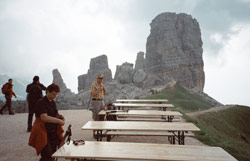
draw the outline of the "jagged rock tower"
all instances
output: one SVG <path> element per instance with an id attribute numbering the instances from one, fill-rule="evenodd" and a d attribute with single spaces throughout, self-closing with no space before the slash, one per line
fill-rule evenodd
<path id="1" fill-rule="evenodd" d="M 161 79 L 164 83 L 171 79 L 176 81 L 190 88 L 197 87 L 201 91 L 203 91 L 205 80 L 205 76 L 203 68 L 203 60 L 202 55 L 203 51 L 202 46 L 201 34 L 198 22 L 189 15 L 183 13 L 179 14 L 173 13 L 162 13 L 152 20 L 151 26 L 151 30 L 150 34 L 147 39 L 146 50 L 146 62 L 145 66 L 146 70 L 146 73 L 153 75 Z"/>
<path id="2" fill-rule="evenodd" d="M 72 97 L 74 95 L 69 88 L 66 87 L 66 85 L 63 80 L 61 75 L 58 70 L 59 69 L 55 69 L 52 71 L 53 77 L 53 83 L 56 83 L 60 88 L 59 98 L 61 97 L 68 98 Z"/>
<path id="3" fill-rule="evenodd" d="M 90 67 L 87 74 L 80 75 L 78 78 L 78 90 L 79 92 L 85 90 L 89 90 L 91 85 L 93 81 L 96 81 L 96 78 L 98 74 L 102 74 L 104 75 L 104 79 L 103 81 L 104 83 L 113 81 L 112 80 L 112 73 L 110 69 L 109 69 L 107 56 L 106 55 L 102 55 L 91 59 L 90 63 Z"/>

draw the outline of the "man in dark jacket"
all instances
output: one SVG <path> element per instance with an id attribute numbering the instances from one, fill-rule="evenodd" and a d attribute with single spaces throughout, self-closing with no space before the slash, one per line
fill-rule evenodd
<path id="1" fill-rule="evenodd" d="M 32 128 L 32 125 L 33 115 L 35 111 L 35 105 L 38 100 L 43 97 L 42 90 L 46 90 L 46 87 L 42 84 L 39 82 L 39 78 L 38 76 L 34 76 L 33 80 L 33 84 L 32 82 L 31 84 L 27 85 L 26 92 L 28 93 L 27 95 L 28 107 L 29 111 L 28 118 L 28 123 L 27 132 L 30 132 Z"/>
<path id="2" fill-rule="evenodd" d="M 3 110 L 7 107 L 8 107 L 9 115 L 14 115 L 14 112 L 12 112 L 11 107 L 11 99 L 13 95 L 16 97 L 17 97 L 13 90 L 12 91 L 13 86 L 12 81 L 14 80 L 10 79 L 8 81 L 4 86 L 5 90 L 4 88 L 5 93 L 4 93 L 6 101 L 5 105 L 1 108 L 0 113 L 1 114 L 3 114 Z"/>

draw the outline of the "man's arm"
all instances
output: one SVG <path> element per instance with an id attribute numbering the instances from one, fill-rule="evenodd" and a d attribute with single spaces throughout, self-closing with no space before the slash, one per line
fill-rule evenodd
<path id="1" fill-rule="evenodd" d="M 26 91 L 28 93 L 29 93 L 30 83 L 28 86 L 27 84 Z"/>
<path id="2" fill-rule="evenodd" d="M 42 90 L 46 90 L 46 87 L 42 84 L 40 82 L 40 87 Z"/>
<path id="3" fill-rule="evenodd" d="M 15 97 L 16 98 L 17 98 L 16 94 L 12 91 L 12 92 Z"/>
<path id="4" fill-rule="evenodd" d="M 106 94 L 106 89 L 104 85 L 103 86 L 104 97 Z"/>
<path id="5" fill-rule="evenodd" d="M 48 123 L 55 123 L 61 125 L 59 126 L 63 126 L 65 123 L 65 121 L 57 118 L 55 117 L 48 116 L 47 113 L 44 113 L 40 115 L 41 120 Z"/>

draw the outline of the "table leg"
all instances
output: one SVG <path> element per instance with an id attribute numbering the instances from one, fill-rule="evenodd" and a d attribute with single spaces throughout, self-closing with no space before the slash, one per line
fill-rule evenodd
<path id="1" fill-rule="evenodd" d="M 185 138 L 184 131 L 182 131 L 181 134 L 181 142 L 182 144 L 180 145 L 184 145 L 185 144 L 184 140 L 185 142 Z"/>
<path id="2" fill-rule="evenodd" d="M 181 134 L 179 130 L 178 133 L 178 144 L 181 145 Z"/>
<path id="3" fill-rule="evenodd" d="M 185 137 L 184 135 L 184 131 L 178 131 L 178 144 L 180 145 L 184 145 L 184 141 Z"/>
<path id="4" fill-rule="evenodd" d="M 102 136 L 103 138 L 102 134 L 102 130 L 96 130 L 96 140 L 98 141 L 102 141 Z"/>

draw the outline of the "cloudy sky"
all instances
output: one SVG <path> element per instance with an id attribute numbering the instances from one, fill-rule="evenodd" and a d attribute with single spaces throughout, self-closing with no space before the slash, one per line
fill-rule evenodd
<path id="1" fill-rule="evenodd" d="M 0 74 L 6 74 L 11 77 L 31 81 L 34 75 L 39 75 L 43 84 L 48 85 L 52 80 L 52 70 L 57 68 L 61 74 L 67 86 L 73 91 L 77 93 L 77 77 L 82 74 L 86 74 L 89 67 L 90 59 L 103 54 L 108 55 L 108 62 L 113 75 L 115 74 L 116 65 L 120 65 L 124 62 L 135 63 L 136 55 L 139 51 L 146 52 L 146 40 L 150 30 L 150 22 L 159 14 L 163 12 L 168 12 L 185 13 L 189 14 L 199 22 L 202 34 L 204 67 L 206 80 L 204 91 L 217 100 L 224 104 L 240 104 L 250 106 L 250 11 L 250 0 L 133 0 L 18 0 L 0 0 Z"/>

